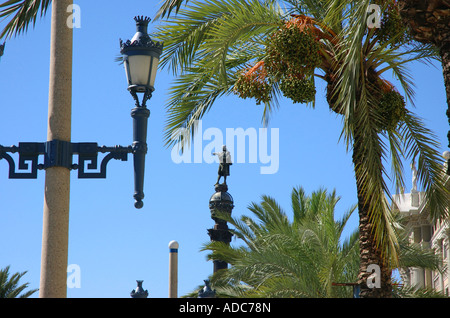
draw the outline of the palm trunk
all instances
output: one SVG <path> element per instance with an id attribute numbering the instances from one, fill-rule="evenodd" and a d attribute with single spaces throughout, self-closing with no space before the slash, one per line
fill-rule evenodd
<path id="1" fill-rule="evenodd" d="M 369 210 L 370 210 L 367 198 L 367 194 L 364 192 L 360 167 L 364 166 L 365 159 L 363 138 L 355 130 L 354 134 L 352 159 L 355 173 L 356 181 L 358 205 L 359 221 L 360 260 L 360 268 L 358 278 L 358 283 L 360 286 L 360 297 L 365 298 L 390 298 L 392 295 L 391 274 L 391 270 L 383 260 L 382 254 L 379 248 L 377 248 L 375 238 L 373 234 L 373 225 L 370 220 Z M 326 80 L 328 84 L 327 87 L 327 101 L 331 110 L 339 114 L 343 114 L 341 108 L 336 104 L 337 98 L 334 91 L 336 86 L 335 78 L 331 74 L 327 74 Z M 373 273 L 369 269 L 371 264 L 378 265 L 380 269 L 380 288 L 371 288 L 367 285 L 368 279 Z M 378 159 L 381 161 L 381 154 Z"/>
<path id="2" fill-rule="evenodd" d="M 411 33 L 416 40 L 423 43 L 430 43 L 436 46 L 439 50 L 442 60 L 444 80 L 446 89 L 447 103 L 447 116 L 450 124 L 450 6 L 447 0 L 398 0 L 397 3 L 404 23 L 409 25 Z M 450 129 L 447 136 L 450 148 Z"/>
<path id="3" fill-rule="evenodd" d="M 443 72 L 444 82 L 446 90 L 447 104 L 447 112 L 446 112 L 448 120 L 449 126 L 450 124 L 450 34 L 448 34 L 447 37 L 448 41 L 443 45 L 442 45 L 440 49 L 440 53 L 442 60 Z M 450 129 L 447 136 L 448 138 L 448 146 L 450 149 Z"/>
<path id="4" fill-rule="evenodd" d="M 40 292 L 40 298 L 65 298 L 67 291 L 66 283 L 67 279 L 68 247 L 70 172 L 67 168 L 54 166 L 46 169 L 45 184 L 43 221 Z M 66 24 L 70 13 L 67 12 L 68 6 L 72 4 L 73 0 L 52 0 L 52 7 L 49 93 L 48 114 L 48 128 L 47 137 L 48 141 L 55 140 L 70 141 L 71 137 L 72 61 L 72 29 Z"/>
<path id="5" fill-rule="evenodd" d="M 360 298 L 389 298 L 392 296 L 391 273 L 391 269 L 384 261 L 383 256 L 379 248 L 377 248 L 375 238 L 373 234 L 373 225 L 370 220 L 369 209 L 369 205 L 361 183 L 361 177 L 359 172 L 359 168 L 364 161 L 364 154 L 362 144 L 355 132 L 355 137 L 352 158 L 355 170 L 358 203 L 359 219 L 360 260 L 360 269 L 358 277 L 358 282 L 360 286 Z M 380 283 L 378 288 L 375 280 L 368 277 L 373 274 L 372 270 L 368 270 L 372 264 L 380 267 L 380 277 L 376 277 Z M 368 286 L 367 282 L 374 283 L 375 287 Z"/>

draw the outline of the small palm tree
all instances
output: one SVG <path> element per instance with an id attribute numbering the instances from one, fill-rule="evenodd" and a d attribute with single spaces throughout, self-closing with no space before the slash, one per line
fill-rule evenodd
<path id="1" fill-rule="evenodd" d="M 27 292 L 21 293 L 28 287 L 29 283 L 26 283 L 19 285 L 19 281 L 27 272 L 27 271 L 20 273 L 15 273 L 10 278 L 9 273 L 10 266 L 8 266 L 0 270 L 0 298 L 28 298 L 33 294 L 39 289 L 34 289 L 26 291 Z"/>

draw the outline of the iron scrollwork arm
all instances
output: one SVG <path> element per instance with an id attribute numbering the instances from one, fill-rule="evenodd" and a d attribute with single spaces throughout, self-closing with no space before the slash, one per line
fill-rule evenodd
<path id="1" fill-rule="evenodd" d="M 79 159 L 78 164 L 76 167 L 78 170 L 78 178 L 106 178 L 106 169 L 108 162 L 112 159 L 127 161 L 128 157 L 127 155 L 133 151 L 131 146 L 126 147 L 120 146 L 109 147 L 103 146 L 99 147 L 96 143 L 79 143 L 77 145 L 78 151 L 77 151 Z M 96 170 L 98 167 L 98 152 L 105 153 L 109 153 L 102 159 L 99 172 L 90 172 L 86 170 L 86 161 L 90 161 L 87 165 L 87 170 Z"/>
<path id="2" fill-rule="evenodd" d="M 9 166 L 9 179 L 37 179 L 37 170 L 44 168 L 42 164 L 38 164 L 38 158 L 40 154 L 45 154 L 45 143 L 38 143 L 22 142 L 17 146 L 5 147 L 0 145 L 0 160 L 4 159 L 8 162 Z M 19 159 L 18 170 L 16 173 L 16 167 L 13 157 L 7 153 L 19 153 Z"/>
<path id="3" fill-rule="evenodd" d="M 108 147 L 104 146 L 99 147 L 97 143 L 73 143 L 57 140 L 54 140 L 43 143 L 29 142 L 20 142 L 18 146 L 5 147 L 0 145 L 0 160 L 5 159 L 9 165 L 9 179 L 37 179 L 37 170 L 41 170 L 56 166 L 65 167 L 71 170 L 78 170 L 78 178 L 106 178 L 106 166 L 111 159 L 127 161 L 127 154 L 133 152 L 132 146 L 125 147 L 121 146 Z M 108 153 L 101 161 L 99 172 L 90 172 L 89 170 L 98 170 L 98 152 L 103 153 Z M 9 153 L 19 153 L 18 170 L 13 158 Z M 79 157 L 78 164 L 72 164 L 72 158 L 75 153 Z M 44 155 L 44 163 L 39 165 L 38 160 L 40 155 Z"/>

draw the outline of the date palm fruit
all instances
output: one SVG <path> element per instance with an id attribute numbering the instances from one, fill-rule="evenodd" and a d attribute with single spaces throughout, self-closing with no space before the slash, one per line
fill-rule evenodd
<path id="1" fill-rule="evenodd" d="M 312 19 L 306 16 L 298 15 L 281 25 L 279 29 L 269 36 L 265 46 L 266 54 L 264 60 L 257 63 L 251 68 L 247 69 L 239 75 L 234 87 L 234 91 L 240 98 L 255 98 L 257 104 L 269 102 L 272 98 L 272 93 L 273 83 L 277 82 L 284 96 L 291 99 L 295 103 L 306 103 L 310 102 L 314 99 L 316 91 L 313 81 L 308 79 L 312 74 L 315 68 L 319 66 L 322 62 L 319 38 L 317 34 L 318 29 L 315 26 Z"/>
<path id="2" fill-rule="evenodd" d="M 412 39 L 406 25 L 402 21 L 399 8 L 396 1 L 388 0 L 379 0 L 374 2 L 378 4 L 382 7 L 382 15 L 380 23 L 380 28 L 376 29 L 377 35 L 381 43 L 385 43 L 391 41 L 390 45 L 399 45 L 407 43 L 411 41 Z"/>
<path id="3" fill-rule="evenodd" d="M 391 130 L 395 128 L 404 118 L 407 112 L 404 97 L 396 90 L 392 84 L 385 80 L 377 79 L 374 76 L 375 74 L 373 69 L 369 69 L 369 76 L 373 85 L 369 86 L 369 92 L 373 97 L 373 101 L 379 101 L 372 105 L 376 128 L 379 132 Z M 335 92 L 336 81 L 336 77 L 331 74 L 327 74 L 326 77 L 327 85 L 326 96 L 330 109 L 336 113 L 344 115 L 341 105 L 336 104 L 338 99 Z"/>
<path id="4" fill-rule="evenodd" d="M 249 98 L 255 98 L 258 105 L 262 103 L 266 103 L 271 100 L 271 96 L 272 86 L 265 70 L 263 61 L 259 61 L 254 67 L 247 69 L 239 75 L 237 80 L 234 86 L 234 93 L 238 95 L 239 97 L 244 99 Z"/>
<path id="5" fill-rule="evenodd" d="M 280 81 L 280 89 L 285 97 L 289 98 L 295 103 L 307 103 L 313 101 L 316 93 L 314 82 L 308 79 L 302 75 L 293 75 L 284 76 Z"/>
<path id="6" fill-rule="evenodd" d="M 402 121 L 406 113 L 405 102 L 403 96 L 398 92 L 392 89 L 383 93 L 383 94 L 377 107 L 378 114 L 380 117 L 379 125 L 381 130 L 390 130 L 395 129 L 398 123 Z"/>
<path id="7" fill-rule="evenodd" d="M 267 71 L 275 76 L 280 77 L 284 75 L 311 72 L 313 69 L 321 64 L 320 46 L 313 32 L 303 24 L 294 22 L 298 20 L 293 19 L 284 25 L 269 38 L 266 44 L 266 59 L 265 57 Z"/>

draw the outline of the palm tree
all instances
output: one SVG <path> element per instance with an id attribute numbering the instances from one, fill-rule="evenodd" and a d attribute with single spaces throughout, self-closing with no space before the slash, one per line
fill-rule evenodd
<path id="1" fill-rule="evenodd" d="M 210 278 L 218 297 L 312 297 L 316 298 L 333 297 L 351 297 L 352 291 L 350 287 L 341 287 L 356 284 L 359 270 L 359 237 L 357 228 L 347 237 L 343 237 L 343 231 L 356 206 L 352 207 L 342 214 L 341 219 L 336 220 L 336 206 L 340 199 L 334 191 L 330 193 L 323 188 L 306 195 L 303 187 L 295 187 L 291 193 L 291 203 L 292 213 L 287 216 L 276 200 L 264 194 L 260 203 L 253 203 L 248 207 L 253 216 L 242 216 L 238 219 L 222 213 L 222 217 L 234 226 L 233 233 L 237 239 L 242 240 L 243 245 L 233 246 L 219 242 L 212 242 L 204 245 L 203 249 L 211 252 L 207 257 L 212 260 L 223 260 L 231 264 L 230 268 L 216 273 Z M 399 236 L 399 267 L 418 267 L 438 270 L 442 260 L 431 250 L 411 245 L 404 229 L 400 227 L 398 232 Z M 418 295 L 443 296 L 424 289 L 405 288 L 394 288 L 396 297 L 413 297 Z M 401 224 L 400 216 L 396 215 L 397 225 Z M 390 264 L 393 270 L 396 265 Z"/>
<path id="2" fill-rule="evenodd" d="M 263 122 L 267 122 L 272 109 L 279 106 L 278 101 L 283 95 L 294 102 L 314 104 L 315 92 L 314 80 L 318 78 L 327 81 L 327 99 L 330 109 L 343 117 L 343 137 L 348 149 L 352 149 L 358 198 L 358 209 L 360 220 L 360 282 L 362 286 L 361 296 L 390 297 L 392 289 L 390 283 L 391 269 L 387 264 L 398 258 L 398 247 L 393 220 L 387 200 L 391 194 L 385 180 L 386 170 L 382 163 L 390 156 L 396 189 L 400 189 L 403 185 L 401 157 L 418 160 L 420 179 L 436 217 L 445 216 L 448 197 L 441 175 L 440 158 L 433 135 L 414 114 L 407 110 L 404 98 L 393 85 L 381 76 L 389 70 L 399 79 L 408 102 L 412 102 L 413 92 L 411 86 L 412 80 L 404 69 L 405 63 L 434 57 L 435 52 L 426 45 L 399 46 L 396 34 L 384 34 L 368 28 L 366 23 L 369 1 L 283 1 L 289 7 L 284 12 L 277 1 L 233 1 L 190 1 L 182 10 L 177 0 L 177 14 L 160 27 L 158 35 L 167 44 L 162 64 L 172 69 L 177 78 L 170 92 L 166 133 L 167 145 L 190 142 L 182 138 L 186 135 L 174 133 L 181 128 L 188 129 L 193 137 L 195 121 L 205 115 L 218 97 L 234 93 L 243 98 L 255 98 L 257 103 L 264 103 Z M 366 268 L 371 264 L 379 264 L 382 269 L 382 289 L 371 289 L 363 284 L 369 275 Z"/>
<path id="3" fill-rule="evenodd" d="M 444 82 L 446 87 L 447 105 L 448 108 L 446 113 L 450 124 L 450 2 L 443 0 L 398 0 L 393 2 L 396 4 L 405 24 L 409 26 L 409 32 L 414 36 L 415 40 L 425 43 L 431 43 L 438 49 L 442 61 Z M 448 136 L 449 148 L 450 146 L 450 131 L 449 129 Z"/>
<path id="4" fill-rule="evenodd" d="M 19 286 L 19 280 L 27 273 L 26 271 L 21 273 L 16 273 L 11 276 L 10 277 L 9 272 L 10 266 L 8 266 L 0 270 L 0 298 L 27 298 L 34 294 L 38 289 L 29 290 L 24 293 L 21 293 L 28 287 L 29 283 L 25 283 Z"/>
<path id="5" fill-rule="evenodd" d="M 203 249 L 211 251 L 207 258 L 224 260 L 231 265 L 229 269 L 217 272 L 212 278 L 212 282 L 220 295 L 247 297 L 351 297 L 351 290 L 333 286 L 337 282 L 356 282 L 358 271 L 358 235 L 355 231 L 347 238 L 343 238 L 343 231 L 356 206 L 345 212 L 340 220 L 335 220 L 335 209 L 339 199 L 335 191 L 328 193 L 325 189 L 320 189 L 307 196 L 300 186 L 291 191 L 292 215 L 287 215 L 272 196 L 263 195 L 260 204 L 253 203 L 249 206 L 252 216 L 243 216 L 239 219 L 226 217 L 227 221 L 235 227 L 232 231 L 235 237 L 243 241 L 244 245 L 235 247 L 219 242 L 212 242 L 205 245 Z"/>
<path id="6" fill-rule="evenodd" d="M 73 0 L 9 0 L 0 4 L 0 18 L 9 19 L 5 27 L 0 33 L 0 38 L 15 36 L 27 31 L 30 24 L 35 24 L 37 17 L 45 15 L 50 4 L 52 4 L 52 23 L 51 32 L 48 124 L 47 139 L 71 142 L 71 111 L 72 89 L 72 49 L 73 29 L 66 24 L 69 16 L 67 9 L 73 4 Z M 45 186 L 43 236 L 40 295 L 42 297 L 66 297 L 67 290 L 66 286 L 67 274 L 69 213 L 70 181 L 70 171 L 62 167 L 51 167 L 46 169 Z"/>
<path id="7" fill-rule="evenodd" d="M 343 30 L 343 44 L 346 48 L 344 61 L 339 67 L 338 73 L 340 78 L 337 89 L 336 103 L 342 107 L 346 115 L 344 125 L 345 135 L 353 138 L 353 160 L 356 175 L 360 221 L 361 264 L 360 279 L 364 281 L 369 273 L 364 273 L 367 265 L 378 261 L 386 262 L 384 251 L 388 248 L 395 252 L 395 241 L 389 242 L 389 232 L 394 230 L 391 225 L 392 218 L 380 208 L 384 202 L 383 192 L 389 193 L 384 187 L 381 177 L 383 168 L 379 159 L 384 157 L 383 144 L 380 136 L 384 135 L 393 156 L 404 153 L 414 158 L 418 155 L 419 161 L 428 158 L 430 166 L 428 180 L 424 182 L 434 219 L 446 217 L 447 213 L 445 206 L 448 206 L 448 192 L 443 188 L 444 176 L 440 172 L 438 154 L 431 149 L 438 144 L 430 139 L 421 141 L 416 140 L 417 144 L 410 148 L 409 140 L 416 133 L 427 133 L 420 127 L 422 124 L 407 110 L 394 129 L 388 129 L 380 135 L 375 121 L 386 118 L 384 114 L 371 114 L 371 109 L 377 102 L 377 96 L 372 89 L 372 85 L 377 83 L 370 75 L 374 70 L 378 76 L 390 68 L 399 79 L 407 98 L 412 102 L 413 93 L 407 82 L 412 82 L 403 71 L 403 65 L 408 59 L 398 62 L 404 54 L 415 52 L 419 58 L 426 52 L 431 58 L 433 49 L 412 43 L 408 45 L 403 36 L 405 32 L 395 23 L 395 14 L 390 22 L 386 20 L 381 30 L 368 29 L 366 21 L 369 1 L 342 1 L 341 6 L 351 5 L 349 12 L 349 27 Z M 389 280 L 389 268 L 385 266 L 386 272 L 382 270 L 382 281 Z M 374 295 L 379 291 L 362 288 L 362 294 Z M 400 163 L 398 158 L 393 161 L 394 174 L 400 173 L 395 165 Z M 394 149 L 404 142 L 406 147 L 397 153 Z M 385 291 L 381 288 L 381 295 L 391 294 L 387 283 Z M 387 245 L 379 241 L 383 236 L 388 238 Z M 331 22 L 340 16 L 331 14 Z M 385 222 L 385 226 L 379 226 L 380 221 Z M 363 160 L 372 161 L 368 166 Z M 366 178 L 373 179 L 367 184 Z M 370 172 L 371 167 L 378 171 Z M 377 259 L 373 259 L 373 255 L 378 255 Z M 400 182 L 402 177 L 396 176 Z"/>

